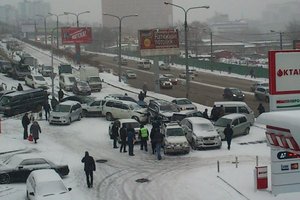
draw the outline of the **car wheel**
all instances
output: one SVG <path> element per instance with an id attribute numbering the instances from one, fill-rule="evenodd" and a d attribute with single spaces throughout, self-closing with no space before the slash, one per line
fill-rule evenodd
<path id="1" fill-rule="evenodd" d="M 0 174 L 0 184 L 6 184 L 10 183 L 10 178 L 9 174 Z"/>
<path id="2" fill-rule="evenodd" d="M 87 117 L 87 112 L 88 114 L 87 110 L 83 110 L 82 112 L 82 116 L 85 117 Z"/>
<path id="3" fill-rule="evenodd" d="M 134 116 L 131 118 L 137 121 L 140 122 L 139 118 L 137 116 Z"/>
<path id="4" fill-rule="evenodd" d="M 113 119 L 113 118 L 112 114 L 108 112 L 107 114 L 106 112 L 106 120 L 108 121 L 112 121 Z"/>
<path id="5" fill-rule="evenodd" d="M 194 150 L 196 150 L 195 140 L 193 139 L 192 138 L 191 144 L 191 148 Z"/>
<path id="6" fill-rule="evenodd" d="M 245 135 L 248 135 L 250 131 L 250 128 L 249 127 L 245 129 Z"/>

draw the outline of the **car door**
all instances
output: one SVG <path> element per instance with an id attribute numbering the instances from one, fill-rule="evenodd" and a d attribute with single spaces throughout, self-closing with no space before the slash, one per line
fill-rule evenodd
<path id="1" fill-rule="evenodd" d="M 72 122 L 73 121 L 77 119 L 76 117 L 77 115 L 76 111 L 76 107 L 74 104 L 71 108 L 70 112 L 72 112 L 70 114 Z"/>
<path id="2" fill-rule="evenodd" d="M 130 109 L 129 105 L 125 104 L 122 104 L 121 107 L 121 111 L 122 115 L 121 113 L 122 118 L 126 118 L 124 119 L 128 118 L 131 118 L 133 115 L 133 110 Z"/>
<path id="3" fill-rule="evenodd" d="M 237 117 L 236 119 L 233 119 L 232 123 L 231 123 L 233 131 L 233 135 L 234 137 L 240 134 L 240 130 L 238 129 L 240 129 L 239 125 L 239 121 Z"/>
<path id="4" fill-rule="evenodd" d="M 254 123 L 254 119 L 255 117 L 253 112 L 250 112 L 253 110 L 249 110 L 251 109 L 246 107 L 247 106 L 239 106 L 238 109 L 238 113 L 240 113 L 246 116 L 246 117 L 251 124 L 252 124 Z"/>
<path id="5" fill-rule="evenodd" d="M 102 100 L 98 100 L 94 101 L 90 106 L 89 111 L 91 114 L 99 115 L 102 115 L 103 106 L 102 105 Z"/>

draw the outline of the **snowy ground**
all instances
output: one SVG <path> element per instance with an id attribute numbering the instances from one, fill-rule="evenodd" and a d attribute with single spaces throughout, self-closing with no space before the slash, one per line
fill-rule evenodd
<path id="1" fill-rule="evenodd" d="M 151 154 L 139 150 L 139 146 L 135 146 L 135 156 L 131 157 L 112 148 L 112 143 L 108 135 L 108 128 L 109 122 L 102 118 L 84 118 L 80 121 L 75 122 L 68 126 L 51 126 L 44 120 L 39 121 L 43 131 L 37 145 L 22 139 L 22 127 L 20 118 L 12 118 L 1 122 L 0 147 L 0 159 L 8 155 L 8 151 L 18 150 L 26 152 L 30 151 L 41 154 L 58 164 L 68 164 L 70 168 L 70 174 L 64 180 L 67 186 L 73 188 L 71 193 L 74 200 L 138 200 L 142 199 L 149 200 L 194 200 L 199 199 L 204 200 L 245 199 L 266 200 L 273 199 L 296 200 L 300 193 L 282 194 L 275 197 L 270 193 L 270 189 L 263 191 L 255 191 L 253 170 L 256 164 L 256 155 L 259 159 L 259 165 L 270 165 L 270 151 L 265 142 L 264 128 L 259 125 L 252 126 L 249 135 L 233 139 L 232 149 L 228 152 L 224 141 L 221 150 L 192 151 L 187 155 L 163 156 L 163 160 L 159 161 Z M 86 188 L 83 166 L 80 161 L 87 149 L 96 160 L 101 159 L 107 159 L 107 163 L 97 163 L 97 170 L 94 176 L 95 181 L 93 189 Z M 6 184 L 0 185 L 0 200 L 16 200 L 25 199 L 26 185 L 22 184 Z M 119 78 L 107 73 L 101 74 L 105 81 L 131 91 L 138 92 L 138 89 L 131 88 L 122 83 L 117 83 Z M 114 88 L 105 83 L 101 92 L 92 95 L 102 98 L 111 93 L 124 93 L 124 90 Z M 41 54 L 26 46 L 25 50 L 43 63 L 49 63 L 50 59 L 45 52 Z M 0 74 L 0 80 L 5 82 L 9 87 L 18 85 L 15 81 Z M 148 94 L 154 97 L 170 100 L 170 97 L 153 93 Z M 137 184 L 136 179 L 147 178 L 149 182 Z M 217 161 L 220 161 L 220 173 L 217 172 Z M 206 106 L 198 105 L 199 110 L 203 110 Z M 136 93 L 128 93 L 136 98 Z M 234 162 L 238 157 L 238 167 Z M 56 59 L 53 65 L 57 66 L 58 62 Z"/>

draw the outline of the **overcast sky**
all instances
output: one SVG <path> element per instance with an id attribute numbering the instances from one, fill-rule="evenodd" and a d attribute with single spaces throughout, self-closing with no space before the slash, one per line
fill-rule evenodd
<path id="1" fill-rule="evenodd" d="M 290 0 L 200 0 L 173 0 L 173 3 L 183 6 L 184 8 L 188 8 L 192 6 L 196 6 L 209 5 L 211 9 L 205 10 L 207 9 L 194 10 L 189 12 L 188 21 L 195 21 L 193 20 L 205 21 L 205 19 L 212 16 L 217 12 L 221 13 L 228 14 L 232 20 L 244 18 L 256 19 L 260 19 L 263 9 L 270 3 L 287 2 Z M 60 14 L 64 11 L 74 12 L 76 13 L 88 10 L 92 13 L 80 16 L 80 20 L 84 21 L 101 23 L 101 0 L 43 0 L 46 2 L 50 2 L 51 4 L 52 12 Z M 174 11 L 174 22 L 183 21 L 184 15 L 182 10 L 175 8 Z M 0 0 L 0 5 L 9 4 L 15 4 L 24 0 Z M 74 20 L 67 17 L 65 17 L 65 20 Z M 163 3 L 162 6 L 166 6 Z"/>

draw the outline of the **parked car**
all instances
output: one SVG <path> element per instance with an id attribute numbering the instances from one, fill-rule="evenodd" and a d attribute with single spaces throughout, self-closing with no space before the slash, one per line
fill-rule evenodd
<path id="1" fill-rule="evenodd" d="M 94 101 L 95 99 L 95 97 L 89 96 L 75 95 L 73 96 L 69 96 L 62 99 L 61 102 L 70 101 L 76 101 L 80 103 L 81 104 L 87 104 Z"/>
<path id="2" fill-rule="evenodd" d="M 27 75 L 25 78 L 25 84 L 33 88 L 41 88 L 47 90 L 49 88 L 48 85 L 48 84 L 43 76 L 37 75 Z"/>
<path id="3" fill-rule="evenodd" d="M 190 146 L 186 138 L 182 128 L 178 123 L 173 123 L 175 122 L 171 123 L 164 123 L 162 126 L 161 131 L 163 135 L 164 133 L 164 152 L 165 154 L 178 153 L 184 153 L 186 154 L 190 152 Z"/>
<path id="4" fill-rule="evenodd" d="M 140 141 L 139 132 L 140 128 L 140 124 L 137 120 L 133 119 L 129 119 L 131 118 L 127 119 L 119 119 L 110 123 L 108 132 L 111 139 L 112 131 L 112 127 L 115 122 L 119 124 L 119 130 L 123 125 L 124 123 L 125 125 L 125 127 L 128 128 L 129 124 L 130 124 L 133 129 L 134 127 L 135 133 L 136 141 Z M 119 138 L 118 138 L 120 143 L 121 139 Z"/>
<path id="5" fill-rule="evenodd" d="M 4 60 L 0 60 L 0 71 L 1 73 L 5 73 L 5 74 L 9 72 L 12 68 L 12 66 L 11 62 Z"/>
<path id="6" fill-rule="evenodd" d="M 179 74 L 179 78 L 186 79 L 186 72 L 183 72 Z M 192 73 L 189 73 L 190 79 L 191 80 L 193 80 L 195 77 L 196 76 Z"/>
<path id="7" fill-rule="evenodd" d="M 163 121 L 167 122 L 171 121 L 173 114 L 180 111 L 180 110 L 176 104 L 163 100 L 150 100 L 148 107 L 148 110 L 150 122 L 155 118 L 159 118 Z"/>
<path id="8" fill-rule="evenodd" d="M 245 99 L 245 95 L 240 89 L 236 88 L 226 88 L 224 89 L 223 98 L 225 99 L 232 100 L 232 101 L 236 100 L 239 101 L 243 101 Z"/>
<path id="9" fill-rule="evenodd" d="M 10 157 L 9 157 L 1 163 L 0 170 L 0 184 L 5 184 L 19 182 L 26 182 L 26 180 L 31 172 L 38 169 L 53 169 L 61 176 L 65 176 L 69 174 L 69 169 L 68 165 L 56 165 L 56 164 L 40 155 L 32 153 L 28 153 L 26 154 L 16 154 Z"/>
<path id="10" fill-rule="evenodd" d="M 173 84 L 171 82 L 169 78 L 165 77 L 161 77 L 159 78 L 160 88 L 167 89 L 172 89 L 173 88 Z"/>
<path id="11" fill-rule="evenodd" d="M 185 98 L 176 98 L 172 100 L 172 103 L 174 103 L 182 110 L 197 110 L 197 108 L 189 99 Z"/>
<path id="12" fill-rule="evenodd" d="M 170 65 L 166 63 L 163 63 L 159 65 L 159 69 L 162 70 L 170 70 L 171 69 Z"/>
<path id="13" fill-rule="evenodd" d="M 138 103 L 136 102 L 138 101 L 133 98 L 129 96 L 121 94 L 109 94 L 109 95 L 104 98 L 107 99 L 114 99 L 126 101 L 130 101 L 136 103 Z"/>
<path id="14" fill-rule="evenodd" d="M 130 118 L 134 119 L 140 123 L 149 121 L 148 120 L 148 116 L 147 109 L 141 107 L 136 103 L 128 101 L 125 101 L 113 99 L 107 99 L 107 100 L 103 106 L 103 114 L 106 118 L 108 121 L 112 121 L 114 119 L 125 119 Z"/>
<path id="15" fill-rule="evenodd" d="M 66 187 L 62 179 L 56 171 L 52 169 L 39 169 L 41 170 L 36 170 L 31 172 L 26 181 L 26 196 L 28 200 L 45 200 L 50 198 L 51 196 L 51 199 L 71 200 L 72 199 L 70 193 L 69 193 L 72 189 Z"/>
<path id="16" fill-rule="evenodd" d="M 65 90 L 68 91 L 72 91 L 73 86 L 76 81 L 76 79 L 74 75 L 72 74 L 67 74 L 69 73 L 64 74 L 64 73 L 59 75 L 59 86 L 60 88 Z"/>
<path id="17" fill-rule="evenodd" d="M 84 81 L 76 81 L 73 86 L 72 88 L 72 92 L 75 94 L 82 95 L 91 95 L 91 89 L 88 83 Z"/>
<path id="18" fill-rule="evenodd" d="M 83 117 L 92 116 L 102 116 L 103 106 L 105 104 L 106 100 L 96 99 L 96 100 L 89 102 L 86 104 L 82 105 L 82 115 Z"/>
<path id="19" fill-rule="evenodd" d="M 265 87 L 269 87 L 269 83 L 267 82 L 257 82 L 253 84 L 252 84 L 250 88 L 251 92 L 253 92 L 257 89 L 256 88 L 260 86 Z"/>
<path id="20" fill-rule="evenodd" d="M 189 117 L 184 119 L 180 122 L 180 123 L 183 129 L 187 139 L 191 145 L 192 148 L 195 149 L 218 148 L 221 148 L 222 145 L 221 138 L 216 130 L 213 125 L 211 121 L 204 118 L 194 117 Z"/>
<path id="21" fill-rule="evenodd" d="M 217 131 L 221 137 L 222 141 L 223 140 L 225 139 L 224 130 L 226 127 L 229 123 L 233 130 L 233 137 L 235 137 L 241 135 L 245 135 L 249 134 L 250 128 L 251 123 L 247 120 L 246 116 L 242 114 L 230 114 L 222 117 L 217 120 L 214 125 L 217 130 Z"/>
<path id="22" fill-rule="evenodd" d="M 183 110 L 179 112 L 175 112 L 172 117 L 172 120 L 170 121 L 176 121 L 180 122 L 181 121 L 185 118 L 190 117 L 199 117 L 203 118 L 203 113 L 201 111 L 195 110 Z"/>
<path id="23" fill-rule="evenodd" d="M 178 81 L 176 77 L 172 74 L 163 74 L 164 77 L 169 78 L 169 80 L 173 85 L 177 85 Z"/>
<path id="24" fill-rule="evenodd" d="M 148 70 L 150 69 L 152 64 L 151 64 L 150 60 L 140 60 L 142 61 L 138 61 L 137 64 L 137 68 L 141 69 Z"/>
<path id="25" fill-rule="evenodd" d="M 40 72 L 42 75 L 42 76 L 46 77 L 50 77 L 52 73 L 52 66 L 43 65 L 41 68 Z"/>
<path id="26" fill-rule="evenodd" d="M 136 79 L 137 77 L 136 73 L 132 70 L 126 70 L 123 75 L 128 79 Z"/>
<path id="27" fill-rule="evenodd" d="M 69 125 L 72 122 L 76 120 L 81 120 L 82 116 L 82 108 L 80 104 L 80 103 L 73 101 L 66 101 L 58 104 L 50 114 L 49 120 L 49 124 L 65 124 Z"/>
<path id="28" fill-rule="evenodd" d="M 254 92 L 254 96 L 255 94 L 256 99 L 261 100 L 267 102 L 269 102 L 269 87 L 260 86 L 256 87 L 256 88 Z"/>

